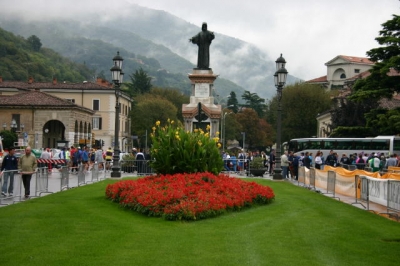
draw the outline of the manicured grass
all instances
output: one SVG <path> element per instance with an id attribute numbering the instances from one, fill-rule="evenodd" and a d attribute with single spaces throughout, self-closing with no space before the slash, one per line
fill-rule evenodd
<path id="1" fill-rule="evenodd" d="M 105 186 L 115 180 L 108 180 L 35 199 L 9 206 L 0 208 L 0 265 L 221 265 L 398 265 L 398 253 L 400 249 L 400 223 L 398 223 L 285 182 L 275 182 L 257 179 L 255 181 L 272 187 L 276 195 L 276 201 L 268 205 L 226 214 L 219 217 L 193 222 L 176 222 L 166 221 L 161 218 L 150 218 L 122 208 L 115 203 L 105 199 Z"/>

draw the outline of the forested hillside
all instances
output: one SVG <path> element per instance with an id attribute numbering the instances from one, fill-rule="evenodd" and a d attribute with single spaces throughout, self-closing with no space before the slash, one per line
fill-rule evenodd
<path id="1" fill-rule="evenodd" d="M 30 75 L 37 81 L 51 81 L 54 77 L 61 81 L 78 82 L 88 79 L 94 75 L 91 70 L 83 64 L 79 64 L 72 61 L 61 56 L 57 53 L 50 49 L 42 47 L 41 41 L 37 36 L 33 35 L 26 39 L 15 35 L 0 28 L 0 75 L 4 80 L 17 81 L 27 81 Z"/>

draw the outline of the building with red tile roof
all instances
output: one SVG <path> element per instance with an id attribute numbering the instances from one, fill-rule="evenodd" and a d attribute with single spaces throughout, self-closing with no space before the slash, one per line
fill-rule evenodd
<path id="1" fill-rule="evenodd" d="M 115 117 L 115 91 L 112 85 L 107 80 L 99 79 L 95 82 L 69 83 L 65 82 L 59 83 L 55 79 L 51 82 L 35 82 L 33 78 L 29 78 L 28 82 L 14 81 L 4 81 L 0 76 L 0 124 L 7 125 L 14 119 L 18 126 L 17 131 L 20 137 L 27 135 L 23 140 L 25 144 L 37 148 L 57 146 L 57 141 L 68 141 L 69 145 L 86 144 L 94 144 L 95 139 L 103 139 L 105 146 L 112 146 L 114 133 Z M 129 117 L 132 99 L 127 95 L 121 92 L 120 99 L 121 108 L 120 117 L 120 132 L 119 137 L 126 140 L 130 139 L 130 121 Z M 121 147 L 122 151 L 129 150 L 129 142 L 125 141 Z M 24 125 L 24 133 L 20 128 Z"/>

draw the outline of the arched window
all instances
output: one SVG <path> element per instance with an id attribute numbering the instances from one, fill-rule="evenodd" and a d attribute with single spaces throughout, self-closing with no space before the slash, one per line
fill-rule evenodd
<path id="1" fill-rule="evenodd" d="M 340 76 L 341 79 L 345 79 L 346 77 L 345 73 L 342 73 Z"/>

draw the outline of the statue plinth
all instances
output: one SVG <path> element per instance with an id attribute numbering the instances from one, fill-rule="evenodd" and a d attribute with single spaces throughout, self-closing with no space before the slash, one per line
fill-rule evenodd
<path id="1" fill-rule="evenodd" d="M 197 122 L 196 118 L 195 118 L 198 114 L 198 103 L 202 103 L 203 112 L 209 118 L 203 122 L 208 123 L 212 127 L 210 136 L 215 136 L 215 134 L 218 130 L 219 124 L 219 120 L 221 116 L 221 106 L 214 104 L 214 98 L 212 95 L 213 84 L 218 76 L 213 73 L 212 69 L 204 69 L 194 68 L 192 73 L 188 74 L 188 77 L 191 81 L 192 86 L 192 90 L 189 104 L 183 104 L 182 109 L 182 114 L 185 121 L 185 129 L 191 132 L 193 128 L 192 124 Z"/>

